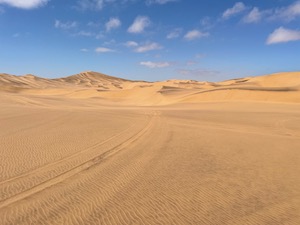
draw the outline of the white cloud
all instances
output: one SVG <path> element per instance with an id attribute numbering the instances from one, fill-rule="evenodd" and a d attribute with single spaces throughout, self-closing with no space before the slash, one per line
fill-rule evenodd
<path id="1" fill-rule="evenodd" d="M 138 46 L 135 50 L 135 52 L 142 53 L 149 51 L 162 49 L 162 45 L 161 47 L 158 43 L 152 42 L 154 43 L 148 43 L 144 45 Z"/>
<path id="2" fill-rule="evenodd" d="M 285 42 L 296 41 L 300 40 L 300 31 L 296 30 L 292 30 L 281 27 L 280 27 L 277 29 L 272 33 L 269 36 L 266 43 L 269 45 L 272 44 L 283 43 Z"/>
<path id="3" fill-rule="evenodd" d="M 298 16 L 300 16 L 300 1 L 298 1 L 296 2 L 287 8 L 286 13 L 289 18 L 289 19 L 293 19 Z"/>
<path id="4" fill-rule="evenodd" d="M 146 3 L 147 5 L 158 4 L 162 5 L 168 3 L 172 2 L 176 2 L 180 0 L 147 0 Z"/>
<path id="5" fill-rule="evenodd" d="M 117 18 L 110 18 L 110 20 L 105 24 L 106 28 L 106 32 L 107 30 L 108 32 L 113 29 L 115 29 L 121 26 L 121 21 Z"/>
<path id="6" fill-rule="evenodd" d="M 29 9 L 38 8 L 38 7 L 46 5 L 49 0 L 0 0 L 0 4 L 5 4 L 14 7 L 25 9 Z"/>
<path id="7" fill-rule="evenodd" d="M 104 8 L 104 3 L 107 1 L 103 0 L 78 0 L 77 3 L 76 8 L 82 10 L 102 10 L 103 6 Z"/>
<path id="8" fill-rule="evenodd" d="M 77 27 L 78 23 L 77 25 L 77 22 L 74 21 L 70 22 L 71 21 L 66 22 L 62 22 L 59 20 L 55 20 L 55 25 L 54 23 L 55 28 L 58 28 L 66 30 L 69 29 Z"/>
<path id="9" fill-rule="evenodd" d="M 140 65 L 145 66 L 152 69 L 155 68 L 163 68 L 171 66 L 171 63 L 169 62 L 158 62 L 146 61 L 144 62 L 140 62 Z"/>
<path id="10" fill-rule="evenodd" d="M 80 31 L 75 35 L 80 36 L 90 37 L 94 35 L 93 33 L 85 31 Z"/>
<path id="11" fill-rule="evenodd" d="M 92 21 L 89 21 L 87 24 L 87 26 L 92 27 L 97 27 L 98 25 L 98 24 Z"/>
<path id="12" fill-rule="evenodd" d="M 178 29 L 174 29 L 173 31 L 168 34 L 166 38 L 169 39 L 171 39 L 178 38 L 182 32 L 182 29 L 180 28 L 176 28 Z"/>
<path id="13" fill-rule="evenodd" d="M 243 18 L 242 22 L 247 23 L 256 23 L 262 20 L 270 21 L 274 21 L 276 20 L 286 22 L 290 22 L 294 20 L 298 17 L 300 17 L 300 0 L 299 0 L 288 6 L 274 9 L 274 8 L 264 10 L 260 10 L 256 7 L 255 7 Z"/>
<path id="14" fill-rule="evenodd" d="M 74 8 L 82 11 L 90 10 L 93 11 L 99 11 L 106 7 L 107 5 L 112 4 L 116 5 L 117 6 L 122 4 L 126 4 L 128 3 L 138 1 L 136 0 L 77 0 L 74 6 Z"/>
<path id="15" fill-rule="evenodd" d="M 177 70 L 178 73 L 182 75 L 189 76 L 214 76 L 219 74 L 220 72 L 212 70 L 200 69 L 181 69 Z"/>
<path id="16" fill-rule="evenodd" d="M 257 7 L 255 7 L 248 13 L 250 14 L 248 14 L 243 18 L 243 22 L 248 23 L 256 23 L 260 21 L 261 20 L 264 13 L 260 11 Z"/>
<path id="17" fill-rule="evenodd" d="M 245 4 L 241 2 L 237 2 L 233 7 L 228 9 L 225 12 L 224 10 L 223 16 L 222 14 L 223 19 L 227 19 L 246 10 L 246 8 Z"/>
<path id="18" fill-rule="evenodd" d="M 124 45 L 129 48 L 133 48 L 135 52 L 140 53 L 148 52 L 149 51 L 158 50 L 163 48 L 162 46 L 155 42 L 150 42 L 142 44 L 140 44 L 136 42 L 132 41 L 129 41 L 124 44 Z"/>
<path id="19" fill-rule="evenodd" d="M 140 45 L 136 42 L 132 41 L 127 41 L 125 44 L 126 47 L 136 47 Z"/>
<path id="20" fill-rule="evenodd" d="M 200 23 L 202 27 L 202 29 L 206 29 L 207 30 L 213 28 L 216 24 L 216 22 L 211 18 L 207 16 L 203 18 L 200 20 Z"/>
<path id="21" fill-rule="evenodd" d="M 131 33 L 142 33 L 146 27 L 150 26 L 151 22 L 149 18 L 145 16 L 138 16 L 134 21 L 132 25 L 128 28 L 128 32 Z"/>
<path id="22" fill-rule="evenodd" d="M 99 47 L 95 49 L 95 52 L 100 53 L 104 53 L 115 52 L 115 50 L 108 48 L 103 47 Z"/>
<path id="23" fill-rule="evenodd" d="M 297 1 L 292 4 L 286 7 L 280 8 L 281 9 L 276 9 L 272 17 L 271 15 L 271 19 L 278 19 L 286 21 L 291 21 L 295 19 L 300 16 L 300 1 Z"/>
<path id="24" fill-rule="evenodd" d="M 105 41 L 103 44 L 103 45 L 108 46 L 115 45 L 116 43 L 117 42 L 113 39 L 112 39 L 108 41 Z"/>
<path id="25" fill-rule="evenodd" d="M 95 38 L 97 39 L 101 39 L 105 38 L 105 35 L 104 34 L 100 32 L 101 33 L 96 34 Z"/>
<path id="26" fill-rule="evenodd" d="M 204 37 L 210 36 L 209 35 L 209 33 L 207 32 L 202 32 L 198 30 L 192 30 L 188 32 L 187 32 L 184 37 L 186 40 L 190 41 Z"/>
<path id="27" fill-rule="evenodd" d="M 81 52 L 88 52 L 89 50 L 85 48 L 80 49 Z"/>

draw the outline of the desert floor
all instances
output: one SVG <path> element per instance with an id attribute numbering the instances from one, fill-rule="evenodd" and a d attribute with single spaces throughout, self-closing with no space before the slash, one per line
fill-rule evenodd
<path id="1" fill-rule="evenodd" d="M 36 104 L 39 100 L 37 96 L 28 102 L 21 98 L 14 102 L 2 96 L 0 111 L 0 175 L 0 225 L 33 224 L 201 224 L 261 224 L 287 224 L 300 225 L 300 104 L 244 102 L 182 103 L 169 106 L 135 107 L 110 105 L 93 100 L 67 100 L 51 97 L 43 97 L 43 105 Z"/>

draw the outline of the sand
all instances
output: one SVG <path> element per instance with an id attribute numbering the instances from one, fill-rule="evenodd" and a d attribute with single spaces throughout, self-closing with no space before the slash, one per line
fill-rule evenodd
<path id="1" fill-rule="evenodd" d="M 52 80 L 40 78 L 30 75 L 20 77 L 4 74 L 0 75 L 0 215 L 0 224 L 191 224 L 291 224 L 300 225 L 300 96 L 299 91 L 300 73 L 286 73 L 238 79 L 216 83 L 174 80 L 154 83 L 139 81 L 131 81 L 98 74 L 94 72 L 85 72 L 71 77 Z"/>

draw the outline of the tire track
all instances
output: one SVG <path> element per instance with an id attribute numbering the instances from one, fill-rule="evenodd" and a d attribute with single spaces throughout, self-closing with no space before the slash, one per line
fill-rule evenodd
<path id="1" fill-rule="evenodd" d="M 156 112 L 151 115 L 150 114 L 146 124 L 143 128 L 133 135 L 132 135 L 124 141 L 120 143 L 114 144 L 104 152 L 93 157 L 72 167 L 57 175 L 32 187 L 10 197 L 0 202 L 0 209 L 23 199 L 34 194 L 52 186 L 61 182 L 71 177 L 100 163 L 116 154 L 143 136 L 146 132 L 150 130 L 158 114 Z M 113 140 L 114 138 L 110 139 Z"/>
<path id="2" fill-rule="evenodd" d="M 104 144 L 120 136 L 124 133 L 131 129 L 134 125 L 131 126 L 122 131 L 117 134 L 116 134 L 101 142 L 95 144 L 81 151 L 63 158 L 57 161 L 53 162 L 50 163 L 36 169 L 28 171 L 29 172 L 13 177 L 8 179 L 0 182 L 0 185 L 2 185 L 6 183 L 11 182 L 17 179 L 31 175 L 41 170 L 41 169 L 45 169 L 56 165 L 62 162 L 64 162 L 71 159 L 88 151 L 94 148 L 99 147 Z"/>
<path id="3" fill-rule="evenodd" d="M 0 181 L 0 202 L 3 198 L 1 195 L 1 185 L 4 185 L 5 183 L 12 182 L 17 179 L 19 179 L 35 173 L 38 171 L 39 173 L 43 168 L 43 170 L 52 166 L 52 167 L 59 164 L 61 162 L 65 161 L 69 159 L 72 159 L 80 154 L 82 155 L 90 150 L 98 147 L 108 142 L 113 139 L 118 138 L 136 126 L 138 124 L 134 124 L 120 132 L 114 135 L 113 135 L 105 140 L 100 142 L 97 142 L 89 146 L 84 150 L 78 151 L 73 154 L 69 155 L 66 156 L 56 161 L 46 163 L 46 164 L 40 166 L 40 167 L 29 170 L 24 173 L 11 177 L 5 180 Z M 70 112 L 66 114 L 68 115 L 62 115 L 64 116 L 63 118 L 67 117 L 72 113 Z M 49 124 L 53 127 L 53 123 Z M 58 120 L 62 122 L 62 119 Z M 49 121 L 53 122 L 54 120 Z"/>

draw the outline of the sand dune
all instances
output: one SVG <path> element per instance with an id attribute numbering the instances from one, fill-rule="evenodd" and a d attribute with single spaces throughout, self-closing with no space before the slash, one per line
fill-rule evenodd
<path id="1" fill-rule="evenodd" d="M 4 91 L 14 93 L 22 92 L 23 94 L 34 95 L 57 95 L 69 98 L 94 98 L 96 97 L 108 100 L 110 102 L 115 101 L 115 102 L 133 105 L 164 105 L 173 104 L 179 102 L 196 102 L 219 101 L 254 101 L 283 102 L 300 103 L 300 72 L 281 73 L 257 77 L 250 77 L 219 82 L 202 82 L 190 80 L 171 80 L 159 82 L 132 81 L 89 71 L 63 78 L 55 79 L 49 79 L 39 78 L 33 75 L 19 76 L 0 74 L 0 91 Z"/>
<path id="2" fill-rule="evenodd" d="M 215 83 L 186 80 L 172 80 L 160 82 L 131 81 L 92 72 L 85 72 L 69 77 L 50 80 L 29 75 L 20 77 L 0 73 L 0 225 L 25 224 L 117 224 L 225 224 L 300 225 L 300 91 L 300 73 L 285 73 L 237 79 Z"/>

